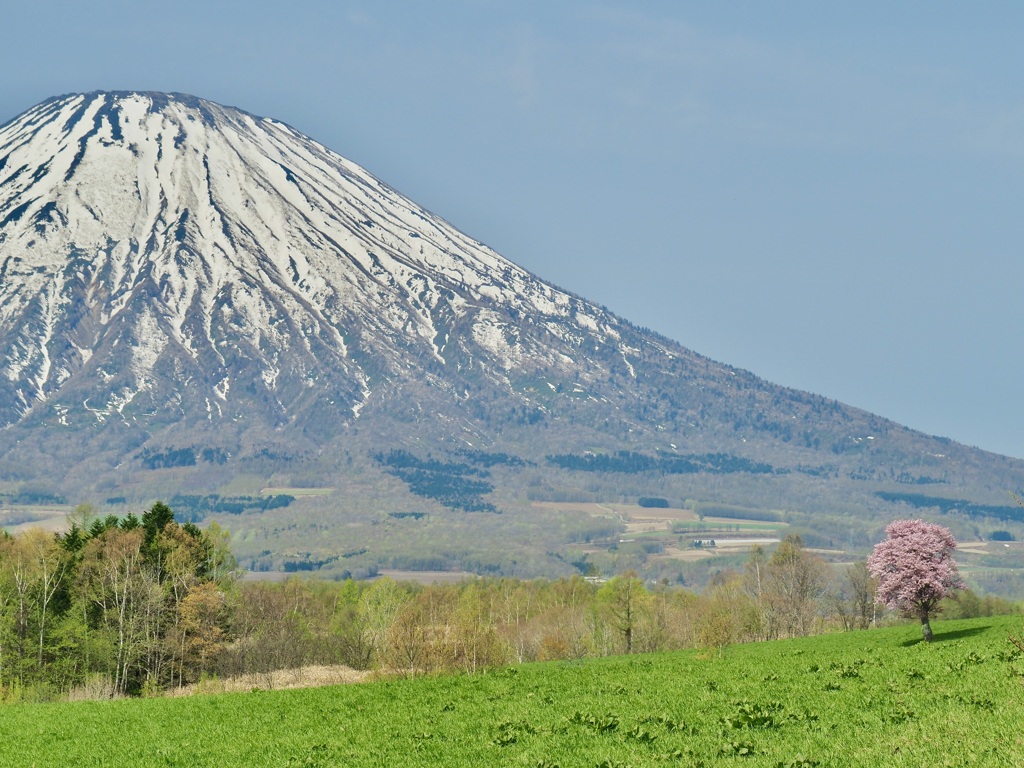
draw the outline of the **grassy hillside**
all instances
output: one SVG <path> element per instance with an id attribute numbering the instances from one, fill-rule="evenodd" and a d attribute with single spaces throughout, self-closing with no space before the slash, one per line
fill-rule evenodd
<path id="1" fill-rule="evenodd" d="M 602 766 L 1001 766 L 1024 764 L 1024 679 L 1014 671 L 1024 660 L 1014 658 L 1007 637 L 1021 628 L 1019 616 L 936 623 L 936 643 L 925 645 L 916 626 L 731 647 L 719 658 L 689 652 L 522 666 L 471 676 L 389 681 L 340 687 L 185 698 L 42 705 L 12 705 L 2 709 L 5 737 L 0 744 L 1 765 L 263 766 L 553 766 L 591 768 Z"/>

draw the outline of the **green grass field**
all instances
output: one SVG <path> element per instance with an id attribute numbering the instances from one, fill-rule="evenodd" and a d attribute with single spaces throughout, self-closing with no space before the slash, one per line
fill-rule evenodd
<path id="1" fill-rule="evenodd" d="M 1020 631 L 1020 616 L 935 623 L 936 643 L 925 645 L 916 626 L 731 647 L 720 657 L 690 652 L 528 665 L 468 676 L 386 681 L 341 687 L 186 698 L 8 706 L 1 709 L 0 764 L 6 766 L 498 766 L 603 768 L 617 766 L 1008 766 L 1024 764 L 1024 679 L 1016 673 L 1024 659 L 1013 660 L 1008 635 Z"/>

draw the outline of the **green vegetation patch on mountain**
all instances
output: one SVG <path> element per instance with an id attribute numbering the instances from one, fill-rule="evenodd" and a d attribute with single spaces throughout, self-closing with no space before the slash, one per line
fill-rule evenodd
<path id="1" fill-rule="evenodd" d="M 218 513 L 237 514 L 248 511 L 264 511 L 286 507 L 295 501 L 295 497 L 288 494 L 277 494 L 262 496 L 222 496 L 218 494 L 198 495 L 179 495 L 170 498 L 170 505 L 179 512 L 182 519 L 197 522 L 209 515 Z"/>
<path id="2" fill-rule="evenodd" d="M 660 472 L 666 474 L 694 474 L 702 472 L 721 474 L 743 472 L 755 474 L 770 474 L 774 472 L 771 465 L 724 453 L 691 454 L 683 456 L 663 453 L 653 456 L 627 451 L 619 451 L 612 454 L 587 453 L 579 455 L 570 454 L 548 455 L 547 462 L 564 469 L 592 472 L 618 472 L 632 474 L 644 472 Z"/>
<path id="3" fill-rule="evenodd" d="M 422 459 L 407 451 L 395 449 L 385 453 L 379 453 L 374 456 L 375 460 L 382 465 L 388 473 L 404 481 L 412 493 L 418 496 L 435 500 L 447 507 L 472 512 L 500 512 L 493 504 L 481 498 L 495 489 L 486 479 L 490 475 L 487 470 L 464 463 L 452 462 L 430 458 Z"/>
<path id="4" fill-rule="evenodd" d="M 177 698 L 12 706 L 4 708 L 6 735 L 0 747 L 0 763 L 29 765 L 240 766 L 450 766 L 507 765 L 561 767 L 694 765 L 712 768 L 742 764 L 751 767 L 921 765 L 992 766 L 1024 763 L 1021 657 L 1007 637 L 1020 632 L 1020 616 L 937 622 L 935 643 L 922 643 L 916 625 L 731 647 L 721 656 L 689 652 L 616 657 L 582 662 L 540 663 L 470 675 L 382 681 L 341 687 Z"/>
<path id="5" fill-rule="evenodd" d="M 0 494 L 0 501 L 13 506 L 35 506 L 62 505 L 67 504 L 67 500 L 64 496 L 53 494 L 48 492 L 31 489 L 26 489 L 16 493 L 6 494 Z"/>
<path id="6" fill-rule="evenodd" d="M 146 448 L 139 452 L 138 457 L 143 468 L 150 470 L 177 467 L 188 467 L 195 466 L 200 462 L 212 464 L 223 464 L 227 462 L 229 454 L 221 448 L 202 448 L 194 446 L 179 448 L 167 448 L 162 450 L 150 448 Z"/>
<path id="7" fill-rule="evenodd" d="M 886 501 L 904 503 L 916 508 L 927 509 L 939 509 L 944 513 L 958 512 L 971 517 L 993 517 L 1003 520 L 1009 520 L 1024 522 L 1024 507 L 1007 505 L 996 505 L 982 504 L 959 499 L 953 499 L 914 493 L 904 493 L 880 491 L 875 494 Z"/>

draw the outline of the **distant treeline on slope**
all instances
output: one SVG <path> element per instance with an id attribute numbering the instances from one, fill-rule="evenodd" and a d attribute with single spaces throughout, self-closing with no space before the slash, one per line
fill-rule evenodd
<path id="1" fill-rule="evenodd" d="M 995 517 L 1002 520 L 1008 520 L 1024 522 L 1024 508 L 1013 505 L 987 505 L 961 500 L 930 496 L 922 494 L 879 491 L 875 494 L 884 500 L 892 502 L 902 502 L 916 508 L 939 508 L 943 513 L 958 512 L 973 517 Z"/>
<path id="2" fill-rule="evenodd" d="M 640 497 L 638 500 L 638 505 L 642 508 L 668 508 L 669 504 L 667 499 L 660 497 Z"/>
<path id="3" fill-rule="evenodd" d="M 0 500 L 13 505 L 35 506 L 56 505 L 63 505 L 67 504 L 67 499 L 63 496 L 50 493 L 45 491 L 27 490 L 23 490 L 13 494 L 0 494 Z"/>
<path id="4" fill-rule="evenodd" d="M 295 501 L 295 497 L 287 494 L 281 494 L 265 496 L 237 496 L 223 497 L 217 494 L 203 495 L 174 495 L 169 502 L 178 512 L 179 518 L 186 521 L 198 522 L 210 514 L 224 513 L 229 514 L 240 514 L 245 511 L 264 511 L 286 507 Z"/>
<path id="5" fill-rule="evenodd" d="M 773 511 L 711 502 L 695 502 L 691 506 L 694 512 L 707 517 L 775 522 L 781 522 L 785 519 L 781 513 Z"/>
<path id="6" fill-rule="evenodd" d="M 151 470 L 167 468 L 196 466 L 199 461 L 214 464 L 225 464 L 229 457 L 227 452 L 220 448 L 199 448 L 195 446 L 180 448 L 169 448 L 162 450 L 155 450 L 151 448 L 142 449 L 137 456 L 143 468 Z"/>
<path id="7" fill-rule="evenodd" d="M 450 462 L 432 458 L 422 459 L 405 450 L 395 449 L 385 453 L 376 453 L 373 458 L 385 467 L 387 473 L 399 478 L 408 485 L 410 492 L 421 497 L 432 499 L 450 508 L 473 512 L 498 512 L 497 508 L 481 497 L 493 490 L 494 486 L 484 478 L 489 476 L 488 470 L 463 463 Z M 475 458 L 472 454 L 466 458 Z"/>
<path id="8" fill-rule="evenodd" d="M 771 465 L 724 453 L 692 454 L 682 456 L 660 453 L 656 457 L 628 451 L 620 451 L 613 454 L 597 454 L 589 453 L 578 455 L 570 454 L 550 455 L 546 457 L 548 462 L 565 469 L 592 472 L 616 472 L 632 474 L 646 472 L 661 472 L 665 474 L 690 474 L 703 473 L 723 474 L 743 472 L 758 474 L 770 474 L 775 471 Z"/>
<path id="9" fill-rule="evenodd" d="M 489 468 L 498 465 L 502 465 L 514 467 L 536 466 L 534 462 L 526 460 L 520 457 L 505 453 L 499 452 L 491 452 L 469 449 L 459 449 L 455 454 L 461 457 L 476 465 Z"/>

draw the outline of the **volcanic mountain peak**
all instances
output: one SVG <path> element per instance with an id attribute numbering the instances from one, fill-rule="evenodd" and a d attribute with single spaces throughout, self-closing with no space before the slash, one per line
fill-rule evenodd
<path id="1" fill-rule="evenodd" d="M 59 409 L 64 421 L 84 409 L 100 420 L 123 410 L 162 378 L 184 377 L 208 414 L 219 413 L 241 387 L 272 406 L 280 422 L 305 389 L 313 389 L 355 416 L 373 391 L 372 378 L 402 368 L 409 353 L 458 368 L 482 364 L 501 373 L 519 366 L 568 364 L 585 336 L 616 344 L 616 322 L 600 310 L 546 284 L 392 190 L 369 173 L 283 123 L 179 94 L 101 92 L 56 98 L 35 107 L 0 129 L 0 338 L 9 352 L 0 370 L 15 391 L 0 401 L 0 424 L 17 422 L 47 403 Z M 555 340 L 557 349 L 530 342 L 516 324 L 519 316 Z M 89 376 L 90 402 L 69 400 L 61 395 L 82 376 Z"/>
<path id="2" fill-rule="evenodd" d="M 359 167 L 283 123 L 187 96 L 120 92 L 62 96 L 37 106 L 0 128 L 0 435 L 0 491 L 42 488 L 71 498 L 147 500 L 283 486 L 334 488 L 374 526 L 381 508 L 442 515 L 507 510 L 508 527 L 492 529 L 497 540 L 533 538 L 534 500 L 701 499 L 761 509 L 855 513 L 904 500 L 930 504 L 928 494 L 905 494 L 905 486 L 928 484 L 944 506 L 969 498 L 988 504 L 980 513 L 1007 514 L 994 500 L 1024 483 L 1024 463 L 929 437 L 822 397 L 781 387 L 705 358 L 540 280 L 404 197 Z M 333 554 L 350 533 L 342 501 L 324 501 L 334 531 Z M 366 568 L 387 557 L 367 553 Z"/>

